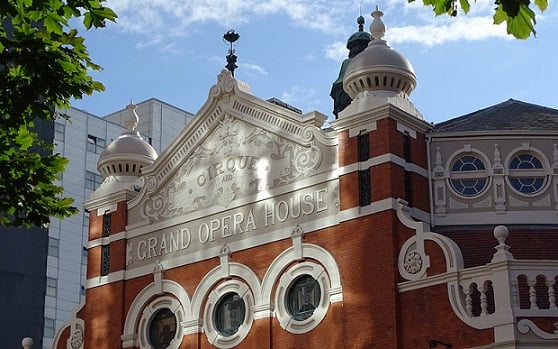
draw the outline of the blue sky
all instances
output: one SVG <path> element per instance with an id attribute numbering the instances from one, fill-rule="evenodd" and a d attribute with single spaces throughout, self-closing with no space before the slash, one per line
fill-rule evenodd
<path id="1" fill-rule="evenodd" d="M 106 91 L 74 102 L 74 106 L 100 116 L 122 109 L 132 99 L 137 102 L 154 97 L 194 113 L 202 106 L 220 70 L 224 67 L 228 46 L 221 38 L 230 28 L 241 34 L 236 49 L 239 67 L 235 72 L 236 78 L 248 83 L 256 96 L 264 99 L 276 97 L 307 112 L 317 110 L 331 117 L 332 101 L 329 95 L 332 83 L 337 77 L 341 62 L 347 56 L 346 40 L 357 28 L 356 20 L 360 7 L 368 28 L 372 19 L 370 15 L 377 4 L 384 13 L 383 20 L 387 27 L 385 38 L 393 48 L 406 56 L 414 67 L 418 82 L 410 98 L 428 121 L 438 123 L 513 98 L 558 109 L 558 65 L 556 61 L 558 50 L 558 13 L 553 2 L 542 15 L 537 9 L 537 37 L 518 41 L 505 34 L 505 25 L 492 25 L 493 0 L 472 1 L 471 13 L 465 15 L 460 13 L 458 18 L 436 17 L 421 1 L 409 4 L 404 0 L 389 0 L 378 3 L 344 0 L 190 0 L 110 0 L 106 3 L 118 13 L 119 21 L 103 29 L 83 32 L 92 60 L 105 69 L 92 75 L 106 86 Z"/>

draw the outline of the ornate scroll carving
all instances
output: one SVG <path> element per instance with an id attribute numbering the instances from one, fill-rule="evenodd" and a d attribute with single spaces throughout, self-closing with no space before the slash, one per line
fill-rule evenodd
<path id="1" fill-rule="evenodd" d="M 149 181 L 146 185 L 147 197 L 142 206 L 142 216 L 152 221 L 171 218 L 183 214 L 215 206 L 228 207 L 234 200 L 256 194 L 260 191 L 291 183 L 302 177 L 312 175 L 322 162 L 322 152 L 313 139 L 306 144 L 300 144 L 281 138 L 277 135 L 239 120 L 226 114 L 218 126 L 202 145 L 197 148 L 190 157 L 185 160 L 176 173 L 166 184 L 160 187 Z"/>

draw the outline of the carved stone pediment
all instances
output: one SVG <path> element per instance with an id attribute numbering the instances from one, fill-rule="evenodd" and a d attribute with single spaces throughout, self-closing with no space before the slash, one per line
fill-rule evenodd
<path id="1" fill-rule="evenodd" d="M 325 166 L 329 171 L 336 160 L 335 142 L 326 140 L 310 118 L 298 115 L 301 121 L 294 119 L 290 112 L 239 90 L 238 83 L 225 73 L 221 73 L 216 86 L 212 87 L 209 100 L 187 127 L 147 172 L 145 185 L 132 206 L 145 221 L 154 222 L 165 220 L 200 210 L 220 208 L 225 209 L 235 205 L 235 201 L 273 191 L 277 188 L 326 171 Z"/>

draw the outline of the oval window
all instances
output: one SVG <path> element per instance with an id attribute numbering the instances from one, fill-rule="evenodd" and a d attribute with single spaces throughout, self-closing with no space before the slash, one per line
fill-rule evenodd
<path id="1" fill-rule="evenodd" d="M 246 306 L 243 299 L 236 293 L 231 292 L 224 295 L 218 302 L 215 308 L 214 317 L 214 325 L 217 332 L 223 336 L 228 337 L 236 333 L 245 320 L 246 312 Z"/>
<path id="2" fill-rule="evenodd" d="M 176 334 L 177 326 L 176 318 L 174 314 L 167 308 L 157 311 L 153 317 L 149 329 L 149 338 L 152 345 L 154 349 L 164 349 L 168 347 Z"/>
<path id="3" fill-rule="evenodd" d="M 286 294 L 285 304 L 288 312 L 292 318 L 298 321 L 302 321 L 307 319 L 312 316 L 315 310 L 318 306 L 320 302 L 321 292 L 319 282 L 309 275 L 303 275 L 296 278 L 289 287 L 289 288 Z"/>

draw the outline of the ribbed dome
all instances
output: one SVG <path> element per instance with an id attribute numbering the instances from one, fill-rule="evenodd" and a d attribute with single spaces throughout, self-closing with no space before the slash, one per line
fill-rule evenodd
<path id="1" fill-rule="evenodd" d="M 129 113 L 125 121 L 127 130 L 115 140 L 106 147 L 100 156 L 97 166 L 97 168 L 104 178 L 111 176 L 133 176 L 137 177 L 141 176 L 141 169 L 146 166 L 151 165 L 158 156 L 157 152 L 145 141 L 135 129 L 139 119 L 135 111 L 136 106 L 131 103 L 126 108 Z"/>
<path id="2" fill-rule="evenodd" d="M 371 41 L 371 37 L 370 33 L 363 31 L 363 26 L 365 21 L 364 17 L 360 16 L 357 18 L 358 30 L 358 31 L 352 34 L 347 41 L 346 48 L 350 50 L 356 45 L 367 44 Z"/>
<path id="3" fill-rule="evenodd" d="M 371 14 L 374 19 L 370 27 L 373 39 L 365 50 L 355 57 L 350 63 L 346 70 L 343 85 L 345 92 L 354 100 L 358 94 L 364 91 L 389 91 L 397 93 L 402 92 L 409 95 L 416 86 L 416 78 L 413 67 L 405 57 L 395 50 L 391 48 L 383 38 L 386 28 L 380 17 L 384 15 L 381 11 L 377 10 Z"/>

